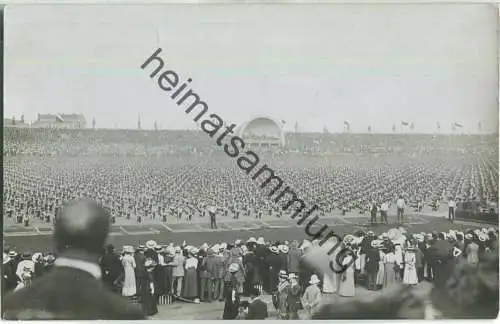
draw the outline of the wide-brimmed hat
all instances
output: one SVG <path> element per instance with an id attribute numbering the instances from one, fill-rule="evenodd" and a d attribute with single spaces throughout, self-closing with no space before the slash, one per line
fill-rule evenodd
<path id="1" fill-rule="evenodd" d="M 124 246 L 123 248 L 123 252 L 128 253 L 134 253 L 134 249 L 133 246 Z"/>
<path id="2" fill-rule="evenodd" d="M 286 245 L 280 245 L 278 248 L 280 252 L 281 252 L 285 254 L 289 252 L 289 247 Z"/>
<path id="3" fill-rule="evenodd" d="M 317 275 L 313 274 L 310 279 L 309 284 L 316 284 L 320 283 L 320 281 Z"/>
<path id="4" fill-rule="evenodd" d="M 240 268 L 238 264 L 237 263 L 232 263 L 228 268 L 228 270 L 231 274 L 232 273 L 239 271 Z"/>
<path id="5" fill-rule="evenodd" d="M 489 236 L 487 234 L 483 233 L 479 234 L 478 237 L 479 241 L 484 242 L 488 240 L 489 238 Z"/>
<path id="6" fill-rule="evenodd" d="M 288 279 L 297 279 L 297 277 L 295 273 L 289 273 L 288 275 Z"/>
<path id="7" fill-rule="evenodd" d="M 250 237 L 247 241 L 246 243 L 257 243 L 256 239 L 254 237 Z"/>
<path id="8" fill-rule="evenodd" d="M 139 245 L 137 249 L 137 250 L 141 251 L 145 250 L 146 246 L 144 245 Z"/>
<path id="9" fill-rule="evenodd" d="M 163 247 L 161 245 L 157 245 L 154 249 L 157 251 L 159 251 L 163 250 Z"/>
<path id="10" fill-rule="evenodd" d="M 258 238 L 256 243 L 260 245 L 265 245 L 265 241 L 263 237 L 260 237 Z"/>
<path id="11" fill-rule="evenodd" d="M 287 279 L 288 277 L 287 272 L 284 270 L 280 270 L 279 275 L 280 278 Z"/>
<path id="12" fill-rule="evenodd" d="M 10 256 L 8 257 L 16 257 L 17 255 L 17 253 L 16 252 L 12 250 L 13 251 L 9 251 L 8 255 Z"/>
<path id="13" fill-rule="evenodd" d="M 269 247 L 269 249 L 272 253 L 276 254 L 280 252 L 279 251 L 278 247 L 274 246 L 270 246 L 272 247 Z"/>
<path id="14" fill-rule="evenodd" d="M 464 239 L 471 240 L 473 237 L 473 235 L 469 233 L 464 236 L 466 238 Z"/>
<path id="15" fill-rule="evenodd" d="M 346 244 L 351 244 L 355 241 L 355 237 L 354 236 L 349 234 L 350 235 L 345 235 L 344 240 L 343 238 L 343 243 Z"/>
<path id="16" fill-rule="evenodd" d="M 154 249 L 157 245 L 157 243 L 153 240 L 148 241 L 146 243 L 146 247 L 149 249 Z"/>
<path id="17" fill-rule="evenodd" d="M 34 255 L 33 253 L 32 260 L 33 262 L 37 262 L 39 259 L 43 257 L 44 256 L 40 253 L 35 253 Z"/>

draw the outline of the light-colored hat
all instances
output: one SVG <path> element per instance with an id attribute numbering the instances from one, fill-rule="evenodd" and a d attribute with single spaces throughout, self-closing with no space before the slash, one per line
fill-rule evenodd
<path id="1" fill-rule="evenodd" d="M 219 249 L 226 249 L 227 247 L 227 243 L 223 242 L 224 243 L 221 243 L 219 247 L 221 248 Z"/>
<path id="2" fill-rule="evenodd" d="M 179 246 L 175 246 L 174 250 L 176 254 L 177 253 L 181 253 L 182 251 L 181 247 Z"/>
<path id="3" fill-rule="evenodd" d="M 280 270 L 279 275 L 280 278 L 287 279 L 288 277 L 287 272 L 284 270 Z"/>
<path id="4" fill-rule="evenodd" d="M 479 241 L 484 242 L 489 238 L 487 234 L 482 233 L 478 235 L 478 237 Z"/>
<path id="5" fill-rule="evenodd" d="M 381 235 L 382 239 L 389 239 L 389 237 L 387 233 L 384 233 Z"/>
<path id="6" fill-rule="evenodd" d="M 241 240 L 237 239 L 239 240 L 235 240 L 235 244 L 233 245 L 237 245 L 241 244 Z"/>
<path id="7" fill-rule="evenodd" d="M 123 252 L 128 253 L 134 253 L 134 248 L 131 246 L 124 246 L 123 248 Z"/>
<path id="8" fill-rule="evenodd" d="M 157 243 L 153 240 L 148 241 L 146 243 L 146 247 L 149 249 L 154 249 L 157 245 Z"/>
<path id="9" fill-rule="evenodd" d="M 320 283 L 320 281 L 317 275 L 313 274 L 310 279 L 309 284 L 316 284 Z"/>
<path id="10" fill-rule="evenodd" d="M 250 237 L 247 241 L 247 243 L 257 243 L 256 239 L 254 237 Z"/>
<path id="11" fill-rule="evenodd" d="M 278 247 L 274 246 L 271 246 L 269 249 L 271 252 L 276 254 L 280 252 L 279 251 Z"/>
<path id="12" fill-rule="evenodd" d="M 346 235 L 343 240 L 343 243 L 346 244 L 352 244 L 354 242 L 355 238 L 353 235 Z"/>
<path id="13" fill-rule="evenodd" d="M 234 263 L 230 264 L 230 265 L 228 269 L 229 272 L 232 273 L 239 271 L 239 265 L 237 263 Z"/>
<path id="14" fill-rule="evenodd" d="M 257 244 L 261 245 L 265 245 L 265 241 L 263 237 L 259 237 L 257 240 Z"/>
<path id="15" fill-rule="evenodd" d="M 288 279 L 297 279 L 297 277 L 295 273 L 292 273 L 288 274 Z"/>
<path id="16" fill-rule="evenodd" d="M 209 245 L 207 243 L 203 243 L 201 247 L 199 248 L 202 250 L 206 251 L 208 249 Z"/>
<path id="17" fill-rule="evenodd" d="M 281 245 L 279 246 L 278 247 L 279 251 L 285 254 L 289 252 L 289 247 L 286 245 Z"/>
<path id="18" fill-rule="evenodd" d="M 312 245 L 310 241 L 306 240 L 304 240 L 300 248 L 303 250 L 308 248 L 312 246 L 310 245 Z"/>
<path id="19" fill-rule="evenodd" d="M 218 252 L 220 248 L 219 244 L 214 244 L 211 248 L 214 252 Z"/>
<path id="20" fill-rule="evenodd" d="M 371 246 L 375 248 L 376 248 L 380 247 L 382 242 L 379 240 L 374 240 L 371 242 Z"/>
<path id="21" fill-rule="evenodd" d="M 416 234 L 415 237 L 418 242 L 424 242 L 424 238 L 425 239 L 423 235 L 421 234 Z"/>
<path id="22" fill-rule="evenodd" d="M 34 262 L 38 262 L 36 261 L 43 257 L 44 256 L 40 253 L 35 253 L 32 257 L 32 261 Z"/>
<path id="23" fill-rule="evenodd" d="M 465 235 L 465 239 L 470 240 L 473 238 L 473 235 L 469 233 Z"/>
<path id="24" fill-rule="evenodd" d="M 13 257 L 17 256 L 17 253 L 14 251 L 9 251 L 9 257 Z"/>

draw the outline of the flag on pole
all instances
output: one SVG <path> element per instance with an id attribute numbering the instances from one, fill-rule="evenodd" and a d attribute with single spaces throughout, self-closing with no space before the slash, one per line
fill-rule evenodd
<path id="1" fill-rule="evenodd" d="M 64 118 L 60 115 L 62 114 L 56 114 L 56 122 L 60 122 L 60 123 L 64 122 Z"/>
<path id="2" fill-rule="evenodd" d="M 407 126 L 410 124 L 408 122 L 404 121 L 402 121 L 401 124 L 403 126 Z"/>

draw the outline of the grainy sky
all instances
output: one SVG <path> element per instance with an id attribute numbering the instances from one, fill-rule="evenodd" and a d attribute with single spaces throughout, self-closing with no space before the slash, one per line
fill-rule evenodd
<path id="1" fill-rule="evenodd" d="M 390 132 L 393 124 L 399 126 L 402 120 L 415 122 L 415 132 L 435 132 L 438 121 L 442 132 L 449 131 L 452 121 L 464 124 L 464 132 L 476 132 L 481 120 L 484 132 L 498 130 L 498 8 L 492 5 L 435 5 L 164 5 L 8 6 L 5 11 L 5 94 L 4 109 L 6 117 L 25 115 L 26 120 L 35 120 L 37 112 L 83 113 L 90 122 L 95 117 L 98 127 L 135 128 L 140 114 L 143 128 L 153 128 L 155 119 L 162 128 L 179 129 L 198 127 L 139 66 L 160 46 L 168 68 L 177 72 L 183 80 L 192 77 L 191 87 L 208 105 L 211 112 L 218 114 L 227 121 L 239 124 L 256 115 L 266 115 L 286 122 L 285 130 L 292 130 L 297 121 L 300 131 L 322 131 L 324 126 L 331 132 L 342 131 L 344 119 L 351 122 L 353 131 L 366 131 L 369 124 L 377 132 Z"/>

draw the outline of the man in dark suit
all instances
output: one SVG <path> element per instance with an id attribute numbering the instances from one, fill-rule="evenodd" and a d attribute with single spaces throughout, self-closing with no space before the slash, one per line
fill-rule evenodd
<path id="1" fill-rule="evenodd" d="M 254 288 L 250 289 L 250 297 L 251 299 L 249 304 L 247 313 L 245 317 L 246 320 L 262 320 L 267 318 L 268 314 L 267 303 L 261 299 L 259 290 Z"/>
<path id="2" fill-rule="evenodd" d="M 110 220 L 109 214 L 97 203 L 89 201 L 78 201 L 67 204 L 56 219 L 54 234 L 55 247 L 58 256 L 52 269 L 42 277 L 33 281 L 30 287 L 24 288 L 7 295 L 4 300 L 3 309 L 3 318 L 7 320 L 134 320 L 146 319 L 140 307 L 132 304 L 122 297 L 109 291 L 101 280 L 102 273 L 98 262 L 103 250 L 109 232 Z"/>
<path id="3" fill-rule="evenodd" d="M 121 293 L 120 288 L 118 282 L 123 270 L 119 257 L 116 255 L 114 247 L 112 244 L 106 245 L 106 253 L 102 257 L 100 263 L 101 269 L 103 273 L 103 280 L 110 290 L 115 291 L 113 292 Z"/>

